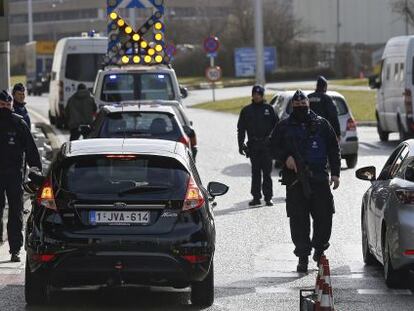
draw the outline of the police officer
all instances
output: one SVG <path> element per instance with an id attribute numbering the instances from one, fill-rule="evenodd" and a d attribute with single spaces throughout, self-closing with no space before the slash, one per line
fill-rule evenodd
<path id="1" fill-rule="evenodd" d="M 295 247 L 294 254 L 300 259 L 297 268 L 297 272 L 307 272 L 308 266 L 308 257 L 314 247 L 314 254 L 313 259 L 317 262 L 328 247 L 332 226 L 332 218 L 334 211 L 334 203 L 330 188 L 333 183 L 333 189 L 339 188 L 340 164 L 340 154 L 338 142 L 334 131 L 326 119 L 320 117 L 310 110 L 308 97 L 299 89 L 292 98 L 292 114 L 277 125 L 272 136 L 272 151 L 275 156 L 284 166 L 282 170 L 282 181 L 286 186 L 286 201 L 287 215 L 290 221 L 291 237 Z M 313 219 L 313 236 L 310 240 L 310 215 Z M 327 166 L 328 162 L 330 169 L 330 179 Z"/>
<path id="2" fill-rule="evenodd" d="M 7 91 L 1 91 L 0 96 L 0 192 L 3 196 L 6 192 L 9 208 L 7 230 L 11 257 L 11 261 L 16 262 L 20 261 L 19 253 L 23 243 L 23 236 L 22 232 L 23 224 L 23 193 L 22 188 L 24 164 L 23 161 L 24 157 L 30 167 L 36 167 L 41 171 L 41 163 L 38 151 L 29 129 L 22 117 L 12 112 L 12 99 Z M 0 200 L 0 217 L 3 218 L 4 200 Z"/>
<path id="3" fill-rule="evenodd" d="M 25 91 L 26 91 L 24 86 L 22 83 L 19 83 L 15 84 L 12 91 L 13 99 L 13 107 L 14 113 L 18 114 L 18 115 L 22 116 L 27 125 L 30 130 L 31 127 L 31 122 L 30 117 L 26 108 L 25 107 L 26 104 L 25 99 Z"/>
<path id="4" fill-rule="evenodd" d="M 328 120 L 330 124 L 333 128 L 337 138 L 339 142 L 340 140 L 341 132 L 338 117 L 338 112 L 335 104 L 330 96 L 326 94 L 328 84 L 326 78 L 322 76 L 318 76 L 317 83 L 315 92 L 308 95 L 309 100 L 310 104 L 310 109 L 318 115 Z"/>
<path id="5" fill-rule="evenodd" d="M 252 177 L 251 192 L 253 199 L 248 206 L 256 206 L 261 205 L 262 189 L 266 205 L 271 207 L 273 204 L 272 199 L 273 195 L 271 174 L 272 168 L 272 159 L 270 149 L 270 135 L 277 122 L 276 116 L 272 107 L 264 101 L 264 88 L 259 85 L 255 85 L 252 90 L 252 103 L 241 110 L 238 122 L 238 138 L 239 154 L 250 157 L 252 169 Z M 248 140 L 246 146 L 245 142 L 246 132 Z M 263 176 L 263 185 L 262 182 L 262 174 Z"/>

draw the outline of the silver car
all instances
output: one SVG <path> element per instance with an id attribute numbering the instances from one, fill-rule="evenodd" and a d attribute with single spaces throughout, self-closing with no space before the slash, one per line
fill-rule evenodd
<path id="1" fill-rule="evenodd" d="M 403 284 L 408 271 L 414 267 L 414 140 L 412 139 L 400 144 L 393 152 L 387 161 L 378 177 L 376 175 L 376 169 L 372 166 L 362 168 L 356 171 L 356 178 L 371 181 L 371 187 L 364 193 L 361 211 L 362 245 L 363 257 L 364 261 L 368 266 L 378 261 L 383 264 L 386 285 L 390 287 L 398 287 Z"/>
<path id="2" fill-rule="evenodd" d="M 340 145 L 342 158 L 346 160 L 347 168 L 353 168 L 356 166 L 358 158 L 358 137 L 356 124 L 345 98 L 339 93 L 334 91 L 330 91 L 326 93 L 331 96 L 337 108 L 341 132 L 341 138 Z M 295 92 L 296 91 L 283 91 L 275 95 L 270 102 L 273 107 L 276 114 L 280 120 L 287 118 L 290 114 L 292 110 L 291 104 L 291 100 Z M 314 91 L 303 91 L 308 95 Z"/>

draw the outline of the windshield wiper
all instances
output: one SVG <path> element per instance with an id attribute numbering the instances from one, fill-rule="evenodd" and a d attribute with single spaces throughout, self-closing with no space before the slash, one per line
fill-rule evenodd
<path id="1" fill-rule="evenodd" d="M 168 190 L 170 189 L 169 187 L 161 186 L 145 186 L 142 185 L 138 186 L 124 190 L 118 192 L 118 195 L 122 195 L 130 193 L 136 193 L 155 192 Z"/>

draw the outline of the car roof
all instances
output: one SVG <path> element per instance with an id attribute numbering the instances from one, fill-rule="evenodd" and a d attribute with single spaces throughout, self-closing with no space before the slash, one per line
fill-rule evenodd
<path id="1" fill-rule="evenodd" d="M 142 105 L 147 105 L 174 106 L 181 106 L 182 108 L 182 104 L 176 100 L 162 100 L 153 99 L 149 100 L 136 100 L 122 101 L 116 104 L 127 105 L 137 105 L 141 104 Z M 111 104 L 109 105 L 113 105 L 115 104 Z"/>
<path id="2" fill-rule="evenodd" d="M 282 91 L 275 94 L 275 96 L 284 96 L 293 97 L 294 93 L 295 95 L 296 90 L 290 90 L 288 91 Z M 336 91 L 327 91 L 327 93 L 326 94 L 332 97 L 338 97 L 344 100 L 345 102 L 345 97 L 340 93 Z M 307 96 L 312 93 L 316 91 L 313 90 L 302 90 Z"/>
<path id="3" fill-rule="evenodd" d="M 175 158 L 187 166 L 186 155 L 186 148 L 183 144 L 173 141 L 157 139 L 112 138 L 106 139 L 98 138 L 96 139 L 87 139 L 68 142 L 62 145 L 61 153 L 67 158 L 80 156 L 112 154 L 116 155 L 129 154 L 140 154 L 162 156 Z"/>
<path id="4" fill-rule="evenodd" d="M 174 71 L 173 69 L 165 65 L 146 66 L 142 65 L 128 65 L 124 66 L 110 66 L 105 68 L 102 72 L 106 74 L 109 73 L 109 74 L 114 73 L 120 73 L 141 72 L 169 72 Z"/>
<path id="5" fill-rule="evenodd" d="M 161 105 L 152 103 L 138 103 L 134 104 L 130 103 L 132 104 L 121 104 L 107 105 L 102 108 L 104 110 L 110 113 L 127 112 L 153 112 L 166 113 L 174 115 L 176 114 L 174 108 L 168 105 Z"/>

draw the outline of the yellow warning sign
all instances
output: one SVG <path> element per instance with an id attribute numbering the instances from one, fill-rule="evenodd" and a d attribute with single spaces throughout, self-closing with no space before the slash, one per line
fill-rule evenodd
<path id="1" fill-rule="evenodd" d="M 56 43 L 53 41 L 38 41 L 36 44 L 36 50 L 37 54 L 53 54 L 56 46 Z"/>

